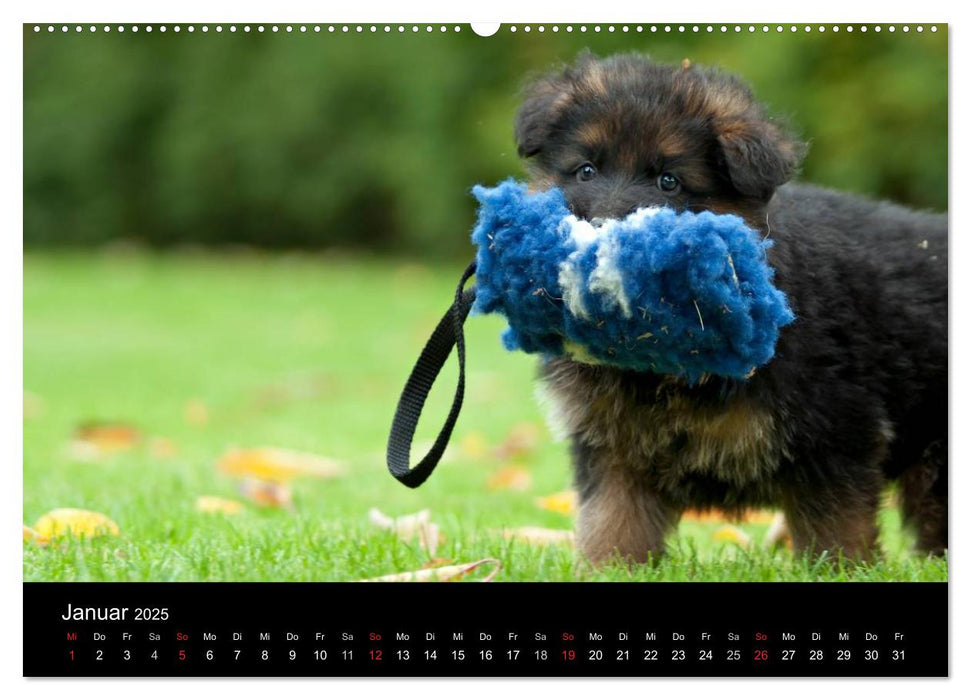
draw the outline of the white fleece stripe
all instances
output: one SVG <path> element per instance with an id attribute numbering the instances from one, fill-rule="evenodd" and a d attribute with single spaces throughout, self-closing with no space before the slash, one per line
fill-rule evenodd
<path id="1" fill-rule="evenodd" d="M 642 226 L 647 219 L 651 218 L 660 213 L 663 209 L 660 207 L 644 207 L 637 210 L 625 218 L 624 221 L 627 225 L 634 227 Z"/>
<path id="2" fill-rule="evenodd" d="M 596 253 L 596 266 L 590 276 L 589 288 L 591 292 L 603 295 L 607 298 L 607 306 L 618 306 L 621 314 L 624 318 L 631 318 L 631 308 L 629 299 L 624 289 L 624 281 L 623 276 L 618 266 L 620 251 L 620 245 L 617 235 L 609 235 L 602 239 Z"/>
<path id="3" fill-rule="evenodd" d="M 623 219 L 609 219 L 597 227 L 592 224 L 571 214 L 563 218 L 560 225 L 561 231 L 567 235 L 578 250 L 583 251 L 593 243 L 611 234 L 620 227 L 629 228 L 636 228 L 643 225 L 645 221 L 661 212 L 663 208 L 655 207 L 645 207 L 636 210 Z"/>
<path id="4" fill-rule="evenodd" d="M 561 224 L 561 228 L 565 228 L 565 232 L 578 251 L 583 251 L 592 243 L 597 240 L 599 233 L 599 229 L 586 220 L 579 219 L 573 215 L 569 215 L 564 217 Z"/>
<path id="5" fill-rule="evenodd" d="M 623 219 L 611 219 L 598 226 L 593 226 L 590 222 L 571 215 L 564 217 L 560 225 L 560 232 L 569 238 L 575 249 L 559 266 L 558 282 L 562 290 L 564 302 L 571 314 L 578 318 L 589 319 L 589 313 L 583 300 L 584 290 L 604 295 L 618 307 L 625 318 L 631 317 L 630 302 L 624 289 L 622 274 L 617 266 L 620 254 L 620 247 L 617 234 L 620 229 L 638 228 L 663 209 L 656 207 L 645 207 L 637 210 Z M 589 280 L 585 280 L 582 272 L 577 265 L 579 256 L 593 244 L 598 244 L 597 264 Z"/>
<path id="6" fill-rule="evenodd" d="M 563 300 L 569 311 L 574 317 L 585 319 L 590 317 L 583 300 L 585 282 L 583 274 L 576 263 L 581 252 L 574 252 L 559 264 L 558 283 L 562 291 Z"/>

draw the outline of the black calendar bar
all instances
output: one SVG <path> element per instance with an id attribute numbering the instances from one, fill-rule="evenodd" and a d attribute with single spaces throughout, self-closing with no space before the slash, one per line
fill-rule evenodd
<path id="1" fill-rule="evenodd" d="M 758 584 L 726 583 L 553 584 L 523 583 L 392 584 L 156 583 L 71 584 L 25 583 L 24 588 L 25 676 L 637 676 L 641 677 L 708 676 L 947 676 L 947 583 Z"/>

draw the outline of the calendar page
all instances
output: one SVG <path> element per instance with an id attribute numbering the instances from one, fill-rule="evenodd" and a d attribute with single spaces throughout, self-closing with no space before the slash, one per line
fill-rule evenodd
<path id="1" fill-rule="evenodd" d="M 608 23 L 98 23 L 23 25 L 23 571 L 25 676 L 948 677 L 948 24 Z"/>

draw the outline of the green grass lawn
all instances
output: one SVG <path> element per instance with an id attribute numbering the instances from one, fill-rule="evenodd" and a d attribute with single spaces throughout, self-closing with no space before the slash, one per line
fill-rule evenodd
<path id="1" fill-rule="evenodd" d="M 120 536 L 23 546 L 25 580 L 180 580 L 330 581 L 356 579 L 421 568 L 430 558 L 417 543 L 404 542 L 368 522 L 370 507 L 397 516 L 428 508 L 446 536 L 436 556 L 459 563 L 494 556 L 504 564 L 497 580 L 706 580 L 947 580 L 946 562 L 912 555 L 894 509 L 882 512 L 884 559 L 867 566 L 826 564 L 793 557 L 786 549 L 771 554 L 759 545 L 767 525 L 742 525 L 755 541 L 749 548 L 714 539 L 719 523 L 684 522 L 662 562 L 631 571 L 618 565 L 594 572 L 577 564 L 575 552 L 567 545 L 538 546 L 504 540 L 497 530 L 526 526 L 572 529 L 573 515 L 538 508 L 536 498 L 570 488 L 566 447 L 550 438 L 534 398 L 534 358 L 503 352 L 498 340 L 502 319 L 473 317 L 467 325 L 469 374 L 466 401 L 448 458 L 424 487 L 409 491 L 387 474 L 383 454 L 389 425 L 400 389 L 420 349 L 451 296 L 461 265 L 439 267 L 330 255 L 279 256 L 192 254 L 157 256 L 119 252 L 111 254 L 26 254 L 24 265 L 24 523 L 31 525 L 51 508 L 76 507 L 102 512 L 120 525 Z M 330 456 L 346 464 L 346 475 L 332 480 L 301 479 L 293 483 L 293 508 L 262 508 L 241 498 L 234 480 L 215 469 L 216 460 L 230 447 L 278 446 Z M 94 462 L 81 461 L 66 450 L 77 426 L 89 421 L 116 421 L 136 426 L 146 438 L 134 448 Z M 533 479 L 526 491 L 490 490 L 489 477 L 511 461 L 496 456 L 494 448 L 522 426 L 535 426 L 540 439 L 513 460 Z M 428 405 L 417 442 L 431 441 L 450 402 L 456 373 L 450 365 Z M 194 508 L 201 494 L 243 499 L 245 509 L 236 515 L 203 514 Z M 161 437 L 171 442 L 175 454 L 161 454 L 151 446 Z M 187 419 L 187 403 L 208 414 L 207 421 Z"/>

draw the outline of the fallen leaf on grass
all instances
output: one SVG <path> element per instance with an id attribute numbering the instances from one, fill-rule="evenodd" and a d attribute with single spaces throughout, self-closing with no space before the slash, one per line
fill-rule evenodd
<path id="1" fill-rule="evenodd" d="M 489 489 L 497 490 L 526 491 L 532 486 L 532 478 L 529 472 L 525 469 L 516 465 L 510 465 L 501 468 L 492 473 L 488 480 L 487 485 Z"/>
<path id="2" fill-rule="evenodd" d="M 241 512 L 243 508 L 243 504 L 238 501 L 217 496 L 201 496 L 196 499 L 195 506 L 197 511 L 205 513 L 215 513 L 231 515 Z"/>
<path id="3" fill-rule="evenodd" d="M 32 528 L 31 528 L 25 524 L 23 526 L 23 542 L 32 544 L 43 547 L 50 545 L 50 538 L 41 534 Z"/>
<path id="4" fill-rule="evenodd" d="M 121 423 L 87 423 L 81 425 L 75 430 L 74 437 L 68 445 L 67 452 L 70 457 L 79 461 L 92 462 L 119 452 L 129 450 L 138 445 L 142 438 L 141 434 L 135 427 Z"/>
<path id="5" fill-rule="evenodd" d="M 739 528 L 731 525 L 725 525 L 717 530 L 712 537 L 717 542 L 731 542 L 742 547 L 747 547 L 752 543 L 752 538 L 746 533 Z"/>
<path id="6" fill-rule="evenodd" d="M 241 481 L 238 488 L 240 494 L 257 505 L 262 507 L 292 509 L 292 491 L 289 484 L 250 478 Z"/>
<path id="7" fill-rule="evenodd" d="M 701 511 L 700 510 L 690 509 L 683 512 L 682 519 L 690 521 L 703 523 L 710 522 L 736 522 L 750 524 L 765 524 L 770 523 L 775 515 L 773 511 L 763 510 L 748 510 L 737 516 L 715 508 Z"/>
<path id="8" fill-rule="evenodd" d="M 449 558 L 433 558 L 423 564 L 421 568 L 424 569 L 429 569 L 441 567 L 452 564 L 454 560 Z"/>
<path id="9" fill-rule="evenodd" d="M 507 460 L 520 458 L 534 451 L 540 443 L 541 429 L 534 423 L 521 423 L 514 426 L 502 443 L 495 448 L 494 453 L 496 457 L 502 460 Z"/>
<path id="10" fill-rule="evenodd" d="M 567 515 L 575 513 L 577 508 L 577 495 L 575 491 L 569 490 L 564 491 L 535 499 L 536 505 L 543 509 Z"/>
<path id="11" fill-rule="evenodd" d="M 239 490 L 242 495 L 260 506 L 291 508 L 292 504 L 292 492 L 288 483 L 296 477 L 305 476 L 321 478 L 332 478 L 342 474 L 344 469 L 335 461 L 318 455 L 279 448 L 266 447 L 251 449 L 232 449 L 218 459 L 217 466 L 220 471 L 230 476 L 241 479 Z"/>
<path id="12" fill-rule="evenodd" d="M 458 580 L 481 566 L 492 565 L 492 569 L 486 576 L 482 578 L 480 582 L 489 582 L 498 574 L 502 565 L 498 559 L 486 558 L 475 562 L 413 571 L 390 574 L 374 578 L 361 580 L 360 582 L 421 582 L 436 581 L 441 582 Z"/>
<path id="13" fill-rule="evenodd" d="M 563 544 L 574 545 L 575 541 L 574 531 L 568 530 L 561 530 L 532 526 L 526 526 L 513 529 L 503 530 L 499 533 L 506 539 L 532 544 L 542 545 L 549 544 Z"/>
<path id="14" fill-rule="evenodd" d="M 741 522 L 748 524 L 767 524 L 771 523 L 778 513 L 770 510 L 750 510 L 745 512 L 741 520 Z"/>
<path id="15" fill-rule="evenodd" d="M 217 463 L 219 470 L 228 475 L 239 478 L 250 478 L 264 481 L 282 483 L 299 476 L 309 476 L 319 478 L 334 478 L 344 473 L 340 464 L 334 460 L 313 454 L 281 448 L 265 447 L 250 449 L 233 449 L 224 454 Z"/>
<path id="16" fill-rule="evenodd" d="M 468 433 L 462 437 L 459 444 L 460 450 L 464 457 L 475 459 L 479 459 L 485 456 L 487 452 L 487 444 L 483 435 L 479 433 Z"/>
<path id="17" fill-rule="evenodd" d="M 66 536 L 93 538 L 105 535 L 118 535 L 121 531 L 116 523 L 103 514 L 87 510 L 71 508 L 62 508 L 53 510 L 43 516 L 35 523 L 34 528 L 41 536 L 51 538 Z"/>
<path id="18" fill-rule="evenodd" d="M 430 520 L 430 511 L 426 509 L 396 518 L 391 518 L 376 508 L 371 508 L 368 513 L 369 519 L 371 523 L 383 529 L 393 532 L 401 539 L 407 543 L 417 539 L 420 546 L 424 548 L 430 557 L 434 557 L 438 547 L 444 540 L 444 536 L 441 532 L 439 526 Z"/>
<path id="19" fill-rule="evenodd" d="M 78 427 L 75 433 L 75 439 L 82 440 L 95 444 L 103 451 L 118 451 L 134 447 L 141 439 L 141 435 L 137 428 L 130 425 L 121 423 L 87 423 Z"/>

